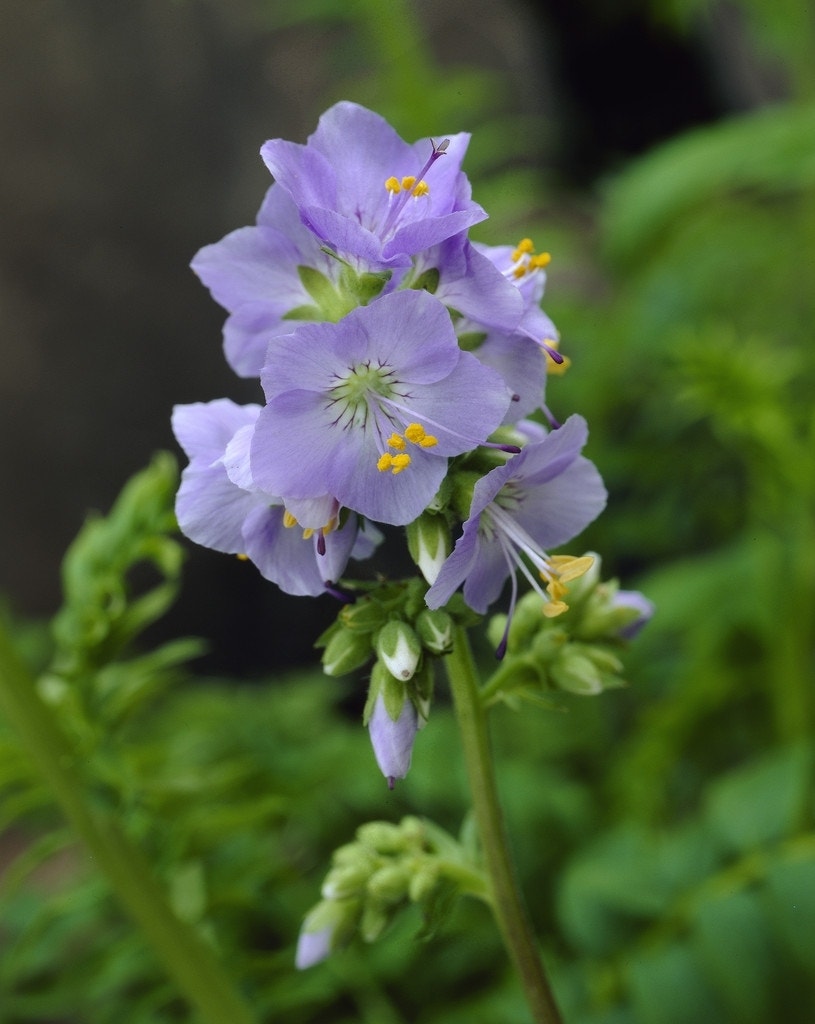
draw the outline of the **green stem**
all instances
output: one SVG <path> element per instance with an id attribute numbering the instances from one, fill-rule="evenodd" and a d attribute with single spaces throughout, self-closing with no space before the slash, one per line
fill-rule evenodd
<path id="1" fill-rule="evenodd" d="M 509 852 L 494 770 L 485 712 L 478 690 L 478 679 L 466 631 L 457 629 L 453 651 L 445 661 L 461 735 L 475 815 L 487 870 L 493 889 L 493 910 L 505 944 L 519 975 L 535 1024 L 560 1024 L 561 1018 L 542 964 L 535 937 L 525 911 Z"/>
<path id="2" fill-rule="evenodd" d="M 86 800 L 82 783 L 69 742 L 36 692 L 35 682 L 18 658 L 4 630 L 0 624 L 0 708 L 17 731 L 24 747 L 50 787 L 52 794 L 75 831 L 84 843 L 97 867 L 105 876 L 126 910 L 138 925 L 180 990 L 208 1024 L 254 1024 L 253 1014 L 235 990 L 212 951 L 192 929 L 176 917 L 167 903 L 163 891 L 142 854 L 108 816 L 101 813 Z"/>

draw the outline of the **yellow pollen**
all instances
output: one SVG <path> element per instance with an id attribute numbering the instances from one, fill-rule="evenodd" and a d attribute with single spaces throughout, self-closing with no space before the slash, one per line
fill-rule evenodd
<path id="1" fill-rule="evenodd" d="M 408 467 L 411 461 L 411 458 L 409 454 L 398 454 L 392 457 L 392 473 L 395 475 L 401 472 Z"/>
<path id="2" fill-rule="evenodd" d="M 413 187 L 416 182 L 415 176 L 404 176 L 401 180 L 401 187 L 406 191 L 410 191 Z"/>
<path id="3" fill-rule="evenodd" d="M 381 473 L 391 469 L 394 456 L 387 452 L 380 455 L 380 456 L 377 462 L 377 468 Z"/>
<path id="4" fill-rule="evenodd" d="M 247 554 L 243 553 L 238 553 L 236 556 L 238 560 L 243 561 L 247 561 L 249 560 L 249 556 Z"/>
<path id="5" fill-rule="evenodd" d="M 285 509 L 283 520 L 284 527 L 290 528 L 297 525 L 297 521 L 293 514 L 289 511 Z"/>
<path id="6" fill-rule="evenodd" d="M 542 269 L 549 265 L 552 258 L 550 252 L 544 252 L 530 257 L 530 266 L 537 269 Z"/>
<path id="7" fill-rule="evenodd" d="M 311 538 L 315 532 L 313 528 L 304 528 L 302 535 L 302 539 L 307 540 Z"/>
<path id="8" fill-rule="evenodd" d="M 424 429 L 419 423 L 410 423 L 406 429 L 404 435 L 407 440 L 422 447 L 432 447 L 438 444 L 438 440 L 435 436 L 426 434 Z"/>
<path id="9" fill-rule="evenodd" d="M 512 255 L 513 262 L 517 262 L 524 254 L 530 254 L 534 252 L 534 244 L 530 238 L 523 238 L 518 244 Z"/>
<path id="10" fill-rule="evenodd" d="M 429 187 L 424 180 L 420 180 L 412 190 L 411 194 L 415 197 L 425 196 L 429 194 Z"/>
<path id="11" fill-rule="evenodd" d="M 562 598 L 568 594 L 568 588 L 565 584 L 583 575 L 590 569 L 594 562 L 594 558 L 588 555 L 579 557 L 567 555 L 557 555 L 551 557 L 549 561 L 553 576 L 549 579 L 541 572 L 542 578 L 547 580 L 547 589 L 550 599 L 544 606 L 543 613 L 545 617 L 550 618 L 557 616 L 568 610 L 569 606 Z"/>
<path id="12" fill-rule="evenodd" d="M 388 177 L 385 182 L 385 186 L 386 190 L 393 194 L 398 194 L 401 190 L 401 186 L 398 179 L 394 176 Z"/>
<path id="13" fill-rule="evenodd" d="M 394 433 L 387 439 L 387 446 L 398 451 L 404 450 L 406 446 L 405 439 L 400 435 Z"/>

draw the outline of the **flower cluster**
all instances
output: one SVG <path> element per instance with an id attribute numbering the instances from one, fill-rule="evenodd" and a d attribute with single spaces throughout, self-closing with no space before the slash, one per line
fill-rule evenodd
<path id="1" fill-rule="evenodd" d="M 544 615 L 554 617 L 567 610 L 567 584 L 588 570 L 592 560 L 549 553 L 578 534 L 603 509 L 606 493 L 596 468 L 581 455 L 588 429 L 579 415 L 557 424 L 544 403 L 547 374 L 565 367 L 555 328 L 540 307 L 549 257 L 526 238 L 515 245 L 489 247 L 469 241 L 468 230 L 485 217 L 461 168 L 470 137 L 464 133 L 406 144 L 380 116 L 348 101 L 328 109 L 305 145 L 275 139 L 262 146 L 262 158 L 274 178 L 254 225 L 236 231 L 198 252 L 191 266 L 228 314 L 224 330 L 225 357 L 237 374 L 260 380 L 259 404 L 239 406 L 226 399 L 177 407 L 172 418 L 176 436 L 189 458 L 175 506 L 182 531 L 201 544 L 250 559 L 264 576 L 292 595 L 348 594 L 347 563 L 370 556 L 382 538 L 376 524 L 407 527 L 409 548 L 424 578 L 420 601 L 430 611 L 445 608 L 460 586 L 469 609 L 485 613 L 510 579 L 514 608 L 519 572 L 540 595 Z M 425 649 L 415 636 L 416 613 L 389 610 L 380 626 L 352 642 L 377 660 L 368 715 L 379 764 L 391 779 L 406 772 L 414 732 L 426 715 L 423 661 Z"/>

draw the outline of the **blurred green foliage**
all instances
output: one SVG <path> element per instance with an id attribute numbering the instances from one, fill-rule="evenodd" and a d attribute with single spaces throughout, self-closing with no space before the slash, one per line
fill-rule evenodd
<path id="1" fill-rule="evenodd" d="M 798 5 L 773 6 L 772 46 L 798 70 L 791 102 L 689 133 L 632 163 L 597 196 L 559 196 L 539 171 L 505 162 L 532 126 L 505 117 L 502 84 L 465 69 L 443 70 L 431 64 L 404 2 L 397 17 L 370 16 L 372 4 L 312 0 L 285 19 L 344 19 L 379 57 L 365 79 L 337 81 L 337 92 L 379 108 L 409 138 L 462 122 L 475 130 L 470 171 L 476 198 L 493 213 L 480 236 L 496 243 L 530 233 L 554 254 L 546 303 L 574 367 L 548 391 L 554 413 L 584 412 L 592 428 L 589 451 L 610 486 L 609 510 L 584 538 L 612 571 L 653 598 L 659 611 L 626 659 L 631 688 L 590 700 L 560 695 L 555 709 L 517 715 L 502 707 L 493 715 L 501 783 L 525 892 L 568 1024 L 808 1023 L 815 998 L 815 844 L 813 629 L 815 622 L 815 359 L 810 335 L 815 318 L 815 122 L 794 25 Z M 65 559 L 65 605 L 50 634 L 15 622 L 19 650 L 40 679 L 40 690 L 81 752 L 89 790 L 149 855 L 177 913 L 207 936 L 264 1021 L 386 1024 L 492 1024 L 525 1020 L 521 998 L 485 908 L 464 902 L 430 945 L 413 941 L 422 921 L 408 917 L 375 946 L 351 949 L 303 975 L 292 970 L 294 940 L 333 851 L 367 819 L 425 815 L 456 833 L 468 803 L 454 724 L 442 696 L 417 744 L 411 775 L 389 795 L 357 718 L 345 714 L 355 685 L 308 674 L 247 688 L 226 680 L 193 681 L 182 665 L 200 648 L 190 640 L 153 648 L 133 643 L 174 597 L 181 553 L 171 534 L 174 468 L 161 459 L 124 494 L 112 516 L 89 523 Z M 17 850 L 0 879 L 0 1022 L 158 1023 L 194 1020 L 65 827 L 17 740 L 0 722 L 0 831 Z M 696 5 L 661 5 L 665 17 Z M 771 10 L 750 0 L 749 17 Z"/>

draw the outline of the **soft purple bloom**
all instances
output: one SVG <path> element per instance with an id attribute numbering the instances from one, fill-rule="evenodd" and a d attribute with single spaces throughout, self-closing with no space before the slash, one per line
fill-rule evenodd
<path id="1" fill-rule="evenodd" d="M 522 301 L 523 310 L 515 329 L 539 344 L 547 347 L 558 340 L 559 334 L 551 320 L 540 307 L 544 292 L 546 278 L 545 269 L 530 264 L 529 255 L 523 249 L 523 242 L 520 247 L 507 246 L 491 246 L 475 243 L 475 248 L 514 286 Z"/>
<path id="2" fill-rule="evenodd" d="M 413 704 L 409 698 L 404 701 L 398 718 L 394 721 L 388 713 L 383 696 L 378 694 L 368 725 L 369 733 L 377 764 L 391 787 L 394 780 L 405 778 L 410 767 L 413 744 L 418 730 L 418 717 Z"/>
<path id="3" fill-rule="evenodd" d="M 408 266 L 410 256 L 470 227 L 487 216 L 471 199 L 470 186 L 460 167 L 470 138 L 465 132 L 434 142 L 428 138 L 412 145 L 405 143 L 381 116 L 354 103 L 342 101 L 325 112 L 305 146 L 277 138 L 264 144 L 260 154 L 278 184 L 291 194 L 303 222 L 322 243 L 341 256 L 361 258 L 368 265 L 382 268 Z"/>
<path id="4" fill-rule="evenodd" d="M 448 457 L 475 449 L 501 423 L 511 396 L 500 376 L 460 349 L 448 313 L 441 303 L 425 292 L 410 290 L 390 294 L 351 312 L 338 323 L 306 324 L 270 345 L 262 376 L 267 402 L 258 419 L 251 447 L 251 471 L 256 484 L 268 492 L 303 500 L 328 493 L 345 507 L 378 522 L 401 525 L 414 521 L 432 500 L 446 473 Z"/>
<path id="5" fill-rule="evenodd" d="M 289 594 L 317 596 L 341 576 L 350 556 L 363 557 L 371 550 L 371 540 L 365 536 L 361 544 L 357 516 L 348 514 L 344 522 L 337 501 L 323 494 L 308 502 L 293 502 L 287 508 L 282 499 L 255 488 L 248 474 L 248 445 L 261 407 L 255 405 L 239 406 L 226 399 L 175 407 L 172 426 L 191 463 L 183 472 L 175 508 L 181 531 L 192 540 L 216 550 L 248 557 L 263 575 Z"/>
<path id="6" fill-rule="evenodd" d="M 322 251 L 314 235 L 302 225 L 297 208 L 285 190 L 273 185 L 268 191 L 258 214 L 256 226 L 240 228 L 216 243 L 203 247 L 193 259 L 191 266 L 217 302 L 230 313 L 224 327 L 224 347 L 226 358 L 234 370 L 242 376 L 259 376 L 269 338 L 289 333 L 297 323 L 289 318 L 292 312 L 308 308 L 314 301 L 305 288 L 298 268 L 302 266 L 316 270 L 336 284 L 343 265 Z"/>
<path id="7" fill-rule="evenodd" d="M 525 558 L 547 582 L 558 577 L 545 550 L 566 543 L 595 518 L 605 505 L 606 492 L 598 472 L 592 463 L 580 455 L 587 438 L 587 425 L 581 416 L 572 416 L 559 428 L 538 441 L 532 441 L 518 454 L 480 479 L 475 485 L 469 517 L 451 555 L 446 560 L 426 598 L 429 608 L 442 607 L 463 582 L 465 600 L 475 610 L 482 613 L 498 598 L 508 575 L 514 581 L 519 568 L 535 588 L 541 589 L 525 562 Z"/>

